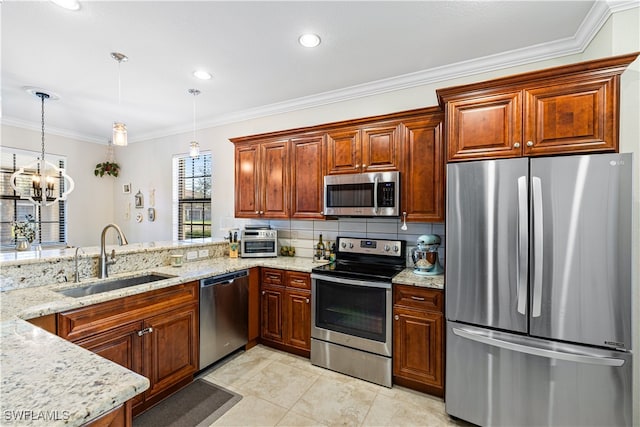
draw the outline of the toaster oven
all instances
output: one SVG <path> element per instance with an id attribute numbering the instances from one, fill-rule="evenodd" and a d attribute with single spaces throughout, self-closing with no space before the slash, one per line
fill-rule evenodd
<path id="1" fill-rule="evenodd" d="M 277 231 L 264 226 L 248 226 L 242 230 L 241 234 L 240 257 L 245 258 L 277 257 Z"/>

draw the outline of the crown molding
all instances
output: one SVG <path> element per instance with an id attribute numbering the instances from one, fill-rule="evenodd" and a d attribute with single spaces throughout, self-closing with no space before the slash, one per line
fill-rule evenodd
<path id="1" fill-rule="evenodd" d="M 100 138 L 90 135 L 82 134 L 65 129 L 47 126 L 46 131 L 46 135 L 54 135 L 76 140 L 107 145 L 108 141 L 104 138 Z M 40 123 L 31 122 L 18 119 L 11 117 L 5 117 L 3 116 L 1 121 L 2 125 L 11 126 L 41 133 L 42 129 Z"/>

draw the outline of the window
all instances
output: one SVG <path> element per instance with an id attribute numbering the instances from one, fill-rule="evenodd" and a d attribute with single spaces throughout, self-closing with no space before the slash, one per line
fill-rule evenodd
<path id="1" fill-rule="evenodd" d="M 178 240 L 186 240 L 198 238 L 211 237 L 212 158 L 211 153 L 202 153 L 197 157 L 193 158 L 187 155 L 173 156 L 173 235 Z"/>
<path id="2" fill-rule="evenodd" d="M 0 246 L 4 249 L 15 248 L 15 239 L 12 235 L 12 222 L 17 221 L 25 221 L 29 218 L 34 218 L 36 226 L 36 237 L 33 244 L 39 244 L 43 247 L 65 244 L 66 240 L 66 201 L 59 201 L 52 206 L 42 207 L 33 204 L 26 197 L 17 195 L 10 184 L 11 175 L 21 167 L 35 161 L 40 156 L 38 152 L 3 147 L 0 151 Z M 46 153 L 46 159 L 61 168 L 66 166 L 66 157 Z M 61 178 L 54 183 L 54 191 L 60 192 L 65 180 Z M 32 173 L 36 171 L 25 170 L 26 173 Z"/>

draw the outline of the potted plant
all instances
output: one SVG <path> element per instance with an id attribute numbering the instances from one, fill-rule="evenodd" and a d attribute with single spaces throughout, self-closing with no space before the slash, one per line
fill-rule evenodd
<path id="1" fill-rule="evenodd" d="M 28 214 L 26 217 L 26 221 L 16 221 L 12 223 L 12 235 L 16 240 L 16 250 L 22 251 L 30 248 L 31 243 L 35 240 L 36 232 L 36 226 L 35 221 L 32 215 Z"/>
<path id="2" fill-rule="evenodd" d="M 107 162 L 98 163 L 95 168 L 93 175 L 102 177 L 106 174 L 114 177 L 118 177 L 120 167 L 117 163 L 113 162 L 105 161 Z"/>

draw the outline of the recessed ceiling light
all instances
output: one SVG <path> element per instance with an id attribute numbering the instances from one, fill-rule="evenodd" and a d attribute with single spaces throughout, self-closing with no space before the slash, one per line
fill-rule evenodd
<path id="1" fill-rule="evenodd" d="M 55 4 L 68 10 L 79 10 L 80 8 L 80 4 L 78 0 L 50 0 Z"/>
<path id="2" fill-rule="evenodd" d="M 321 40 L 319 36 L 318 35 L 309 33 L 310 34 L 304 34 L 300 36 L 298 40 L 301 45 L 305 47 L 309 47 L 309 48 L 318 46 L 319 45 Z"/>
<path id="3" fill-rule="evenodd" d="M 197 70 L 193 72 L 193 75 L 197 78 L 203 80 L 208 80 L 212 78 L 212 75 L 209 73 L 203 70 Z"/>

